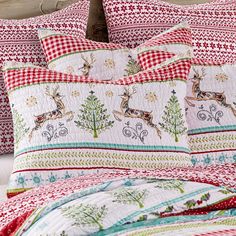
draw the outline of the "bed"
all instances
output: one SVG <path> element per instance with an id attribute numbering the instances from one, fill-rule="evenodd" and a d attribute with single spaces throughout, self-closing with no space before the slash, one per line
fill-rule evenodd
<path id="1" fill-rule="evenodd" d="M 154 171 L 118 171 L 77 177 L 43 186 L 26 192 L 7 200 L 6 195 L 6 190 L 13 164 L 13 154 L 7 154 L 0 157 L 0 235 L 25 235 L 58 235 L 62 236 L 73 235 L 156 235 L 168 236 L 174 235 L 189 236 L 193 235 L 200 236 L 236 236 L 236 178 L 235 174 L 236 164 L 232 163 L 204 168 L 176 168 L 158 169 Z M 23 18 L 51 12 L 58 10 L 75 1 L 27 1 L 0 1 L 0 18 Z M 108 41 L 105 19 L 102 11 L 101 1 L 91 0 L 92 4 L 87 32 L 87 38 L 98 41 Z M 184 0 L 171 0 L 171 2 L 186 4 L 191 2 Z M 12 11 L 10 16 L 8 10 L 14 6 L 19 7 L 20 11 Z M 207 1 L 197 0 L 190 3 L 201 3 Z M 28 3 L 32 5 L 27 9 L 23 8 Z"/>

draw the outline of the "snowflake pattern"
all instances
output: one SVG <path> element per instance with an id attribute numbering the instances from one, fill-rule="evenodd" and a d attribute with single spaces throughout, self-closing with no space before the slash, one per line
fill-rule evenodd
<path id="1" fill-rule="evenodd" d="M 75 70 L 74 70 L 73 66 L 67 66 L 65 73 L 70 74 L 75 74 Z"/>
<path id="2" fill-rule="evenodd" d="M 28 107 L 32 107 L 36 105 L 37 105 L 37 98 L 33 96 L 30 96 L 28 99 L 27 97 L 26 104 Z"/>
<path id="3" fill-rule="evenodd" d="M 51 172 L 49 176 L 48 177 L 47 181 L 51 183 L 53 183 L 57 181 L 58 179 L 57 175 L 55 175 Z"/>
<path id="4" fill-rule="evenodd" d="M 43 183 L 43 178 L 41 177 L 42 176 L 36 173 L 35 173 L 33 174 L 32 175 L 32 179 L 31 180 L 35 186 L 37 186 L 41 185 L 42 181 Z"/>
<path id="5" fill-rule="evenodd" d="M 28 179 L 26 179 L 26 177 L 20 173 L 17 177 L 16 180 L 17 186 L 21 186 L 23 189 L 27 183 Z"/>
<path id="6" fill-rule="evenodd" d="M 114 93 L 110 90 L 109 90 L 107 91 L 106 91 L 105 95 L 108 97 L 113 97 Z"/>
<path id="7" fill-rule="evenodd" d="M 112 59 L 106 59 L 104 63 L 104 66 L 110 69 L 114 69 L 115 67 L 115 61 Z"/>
<path id="8" fill-rule="evenodd" d="M 76 90 L 75 90 L 71 92 L 71 96 L 74 97 L 79 97 L 80 96 L 80 92 Z"/>
<path id="9" fill-rule="evenodd" d="M 149 102 L 151 102 L 152 103 L 157 101 L 158 100 L 157 96 L 155 92 L 150 92 L 146 93 L 145 99 Z"/>
<path id="10" fill-rule="evenodd" d="M 229 78 L 226 74 L 222 73 L 220 73 L 216 75 L 215 78 L 216 80 L 220 82 L 224 82 L 228 80 Z"/>

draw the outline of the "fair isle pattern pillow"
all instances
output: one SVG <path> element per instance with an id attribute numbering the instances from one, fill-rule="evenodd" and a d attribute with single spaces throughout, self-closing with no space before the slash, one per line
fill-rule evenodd
<path id="1" fill-rule="evenodd" d="M 202 166 L 215 165 L 229 163 L 236 163 L 236 85 L 235 81 L 236 77 L 236 64 L 224 64 L 208 61 L 203 61 L 195 59 L 192 67 L 187 85 L 187 95 L 186 99 L 187 111 L 187 116 L 189 140 L 189 144 L 192 154 L 192 162 L 194 166 Z"/>
<path id="2" fill-rule="evenodd" d="M 64 74 L 41 68 L 34 68 L 12 63 L 6 66 L 5 79 L 13 114 L 15 139 L 15 157 L 13 170 L 8 189 L 8 195 L 11 196 L 37 186 L 76 176 L 107 171 L 137 169 L 144 170 L 148 169 L 172 167 L 185 167 L 192 166 L 187 141 L 187 131 L 184 113 L 184 100 L 186 88 L 186 81 L 191 65 L 191 59 L 174 57 L 155 69 L 143 71 L 135 75 L 122 78 L 115 81 L 104 81 Z"/>
<path id="3" fill-rule="evenodd" d="M 183 21 L 187 21 L 191 26 L 193 38 L 193 47 L 196 58 L 210 60 L 220 60 L 226 62 L 231 63 L 236 61 L 236 33 L 235 29 L 236 25 L 236 7 L 235 0 L 223 0 L 211 1 L 210 3 L 195 5 L 187 5 L 187 6 L 171 4 L 161 0 L 103 0 L 103 4 L 107 23 L 110 42 L 114 43 L 118 43 L 128 47 L 135 47 L 159 33 Z"/>
<path id="4" fill-rule="evenodd" d="M 46 56 L 49 69 L 65 73 L 77 75 L 90 76 L 97 79 L 110 80 L 118 79 L 124 76 L 135 74 L 144 69 L 147 69 L 158 64 L 175 55 L 190 53 L 192 52 L 192 44 L 191 31 L 187 23 L 182 23 L 173 27 L 169 30 L 155 37 L 132 50 L 117 44 L 111 44 L 91 41 L 81 38 L 66 35 L 46 29 L 39 29 L 39 37 Z"/>
<path id="5" fill-rule="evenodd" d="M 85 36 L 88 14 L 89 4 L 89 0 L 79 0 L 78 2 L 60 11 L 48 15 L 32 18 L 20 20 L 6 20 L 0 19 L 0 70 L 2 66 L 2 63 L 6 60 L 14 60 L 22 62 L 30 62 L 42 66 L 46 66 L 45 58 L 39 42 L 37 32 L 38 28 L 49 28 L 73 35 L 79 37 L 84 38 Z M 1 71 L 0 72 L 0 154 L 13 152 L 14 141 L 13 136 L 13 132 L 12 117 L 8 99 Z"/>

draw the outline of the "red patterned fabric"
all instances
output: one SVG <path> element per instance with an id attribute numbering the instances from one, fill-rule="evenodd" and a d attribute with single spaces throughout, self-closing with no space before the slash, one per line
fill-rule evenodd
<path id="1" fill-rule="evenodd" d="M 129 85 L 135 83 L 139 83 L 153 81 L 162 81 L 171 80 L 175 78 L 186 81 L 188 76 L 191 63 L 190 59 L 179 59 L 174 62 L 155 70 L 151 70 L 143 71 L 137 74 L 121 78 L 121 79 L 113 81 L 96 80 L 92 78 L 83 76 L 77 76 L 53 71 L 38 67 L 34 68 L 30 67 L 23 68 L 21 71 L 12 69 L 13 70 L 6 70 L 5 75 L 5 81 L 8 92 L 22 86 L 26 86 L 34 84 L 49 83 L 56 83 L 60 82 L 71 83 L 73 82 L 110 84 Z"/>
<path id="2" fill-rule="evenodd" d="M 84 38 L 86 29 L 89 5 L 89 0 L 81 0 L 63 10 L 62 10 L 49 15 L 42 16 L 21 20 L 0 20 L 0 68 L 5 60 L 14 60 L 22 62 L 30 62 L 42 66 L 46 66 L 45 58 L 39 43 L 37 33 L 38 28 L 48 28 L 57 30 L 61 32 Z M 11 112 L 2 76 L 0 72 L 0 154 L 13 152 L 13 132 Z"/>
<path id="3" fill-rule="evenodd" d="M 231 63 L 236 61 L 236 4 L 235 0 L 216 0 L 209 3 L 196 5 L 182 6 L 167 3 L 161 0 L 104 0 L 103 3 L 108 26 L 109 36 L 111 42 L 121 44 L 133 48 L 140 44 L 144 41 L 182 21 L 188 21 L 192 29 L 194 53 L 197 58 L 202 59 L 220 60 Z"/>
<path id="4" fill-rule="evenodd" d="M 0 235 L 9 235 L 13 232 L 20 226 L 22 221 L 37 207 L 41 207 L 46 205 L 69 194 L 74 193 L 78 190 L 93 186 L 106 181 L 127 178 L 156 177 L 162 179 L 180 179 L 211 184 L 218 186 L 225 186 L 229 188 L 236 189 L 236 164 L 228 164 L 220 166 L 213 166 L 202 169 L 203 168 L 175 168 L 159 169 L 152 171 L 119 171 L 112 173 L 84 176 L 66 180 L 67 181 L 59 181 L 55 183 L 37 188 L 19 195 L 11 199 L 4 203 L 0 203 Z M 229 208 L 235 205 L 235 201 L 227 206 Z M 219 204 L 219 209 L 221 208 Z"/>

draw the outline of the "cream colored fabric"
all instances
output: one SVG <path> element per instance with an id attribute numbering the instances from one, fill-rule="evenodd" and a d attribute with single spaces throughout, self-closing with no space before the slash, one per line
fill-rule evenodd
<path id="1" fill-rule="evenodd" d="M 0 185 L 0 202 L 5 201 L 7 198 L 6 193 L 7 189 L 6 191 L 7 188 L 7 185 Z"/>
<path id="2" fill-rule="evenodd" d="M 0 185 L 6 185 L 8 183 L 10 175 L 12 170 L 14 158 L 13 159 L 13 154 L 10 154 L 6 155 L 0 155 Z"/>

